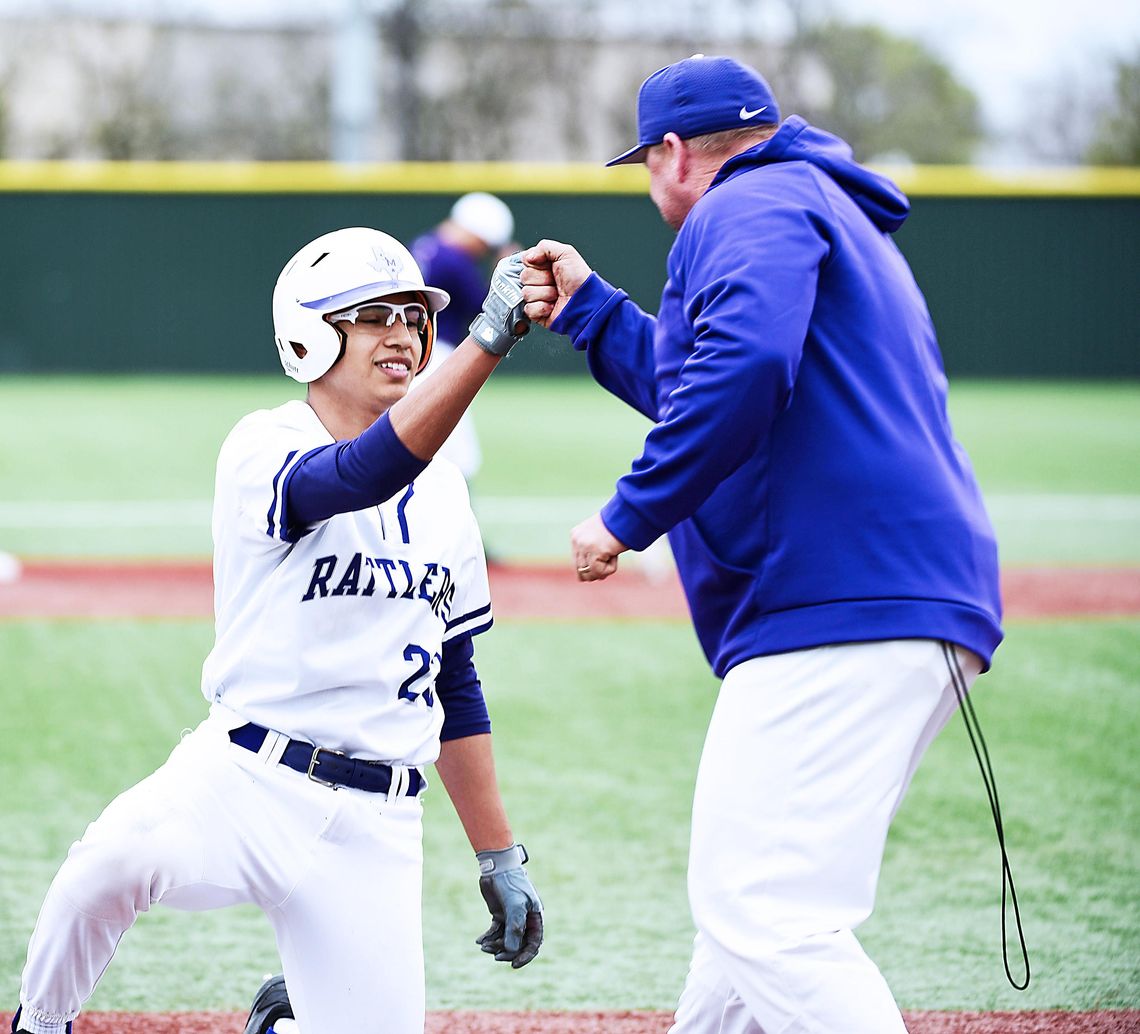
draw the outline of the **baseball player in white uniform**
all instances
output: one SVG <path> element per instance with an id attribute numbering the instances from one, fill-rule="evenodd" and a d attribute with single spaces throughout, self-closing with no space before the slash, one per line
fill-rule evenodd
<path id="1" fill-rule="evenodd" d="M 404 245 L 376 229 L 352 228 L 328 233 L 302 248 L 283 269 L 272 300 L 277 350 L 287 374 L 308 384 L 308 397 L 244 417 L 227 437 L 218 459 L 213 516 L 216 639 L 201 678 L 210 713 L 155 773 L 115 799 L 73 847 L 47 893 L 30 944 L 13 1031 L 50 1034 L 68 1032 L 128 927 L 155 903 L 194 911 L 245 902 L 259 904 L 272 923 L 290 992 L 289 1010 L 302 1034 L 422 1033 L 425 1009 L 421 925 L 421 800 L 433 762 L 479 858 L 480 887 L 493 918 L 479 945 L 516 969 L 533 959 L 542 941 L 541 904 L 523 867 L 527 853 L 513 838 L 495 779 L 487 710 L 473 662 L 472 638 L 492 625 L 484 552 L 461 474 L 446 461 L 429 461 L 499 361 L 523 332 L 517 258 L 501 262 L 471 334 L 422 388 L 409 394 L 412 378 L 427 362 L 445 292 L 427 285 Z"/>

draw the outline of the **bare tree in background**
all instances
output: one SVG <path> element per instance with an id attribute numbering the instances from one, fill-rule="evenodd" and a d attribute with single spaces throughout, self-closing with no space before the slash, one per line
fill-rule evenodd
<path id="1" fill-rule="evenodd" d="M 1085 156 L 1090 164 L 1140 166 L 1140 49 L 1130 58 L 1118 60 L 1115 65 L 1111 92 L 1095 120 L 1094 136 Z"/>
<path id="2" fill-rule="evenodd" d="M 68 34 L 74 70 L 80 81 L 81 138 L 77 141 L 57 136 L 52 149 L 57 157 L 67 157 L 76 148 L 113 160 L 175 158 L 181 151 L 181 141 L 174 116 L 177 99 L 168 71 L 172 61 L 171 34 L 164 26 L 123 25 L 112 30 L 111 43 L 118 58 L 109 63 L 75 25 Z"/>
<path id="3" fill-rule="evenodd" d="M 420 75 L 414 150 L 405 156 L 428 160 L 542 160 L 548 156 L 539 150 L 542 134 L 527 131 L 531 118 L 541 119 L 544 132 L 557 134 L 563 150 L 575 157 L 584 147 L 587 130 L 584 117 L 591 103 L 590 86 L 599 49 L 583 28 L 593 16 L 594 4 L 584 3 L 569 14 L 540 9 L 526 0 L 494 0 L 489 11 L 455 4 L 430 7 L 434 37 L 448 40 L 448 67 L 439 81 L 425 83 Z"/>
<path id="4" fill-rule="evenodd" d="M 32 51 L 23 45 L 25 34 L 23 25 L 15 24 L 8 29 L 7 49 L 0 51 L 0 159 L 8 155 L 11 117 L 11 95 L 13 84 L 27 60 L 27 55 Z"/>
<path id="5" fill-rule="evenodd" d="M 419 112 L 420 120 L 417 126 L 418 147 L 414 157 L 426 160 L 501 160 L 510 156 L 513 137 L 510 116 L 518 111 L 519 106 L 510 79 L 500 75 L 505 61 L 509 60 L 513 49 L 510 42 L 499 39 L 474 41 L 457 55 L 456 77 L 461 83 L 445 91 L 423 97 Z"/>
<path id="6" fill-rule="evenodd" d="M 1033 84 L 1033 109 L 1035 116 L 1020 135 L 1020 143 L 1033 156 L 1046 162 L 1066 164 L 1133 165 L 1140 162 L 1140 57 L 1134 57 L 1105 63 L 1101 76 L 1075 76 L 1070 69 L 1061 69 L 1050 79 Z"/>
<path id="7" fill-rule="evenodd" d="M 276 63 L 256 80 L 243 73 L 236 53 L 233 60 L 219 61 L 211 71 L 208 104 L 189 136 L 187 156 L 241 158 L 252 160 L 322 160 L 328 157 L 330 144 L 329 105 L 329 69 L 313 39 L 297 33 L 286 35 L 278 42 Z"/>
<path id="8" fill-rule="evenodd" d="M 395 82 L 393 86 L 393 95 L 400 145 L 399 156 L 406 161 L 425 157 L 422 120 L 423 97 L 420 85 L 421 61 L 425 37 L 424 20 L 431 8 L 430 0 L 399 0 L 383 21 L 382 36 L 394 59 Z"/>
<path id="9" fill-rule="evenodd" d="M 207 27 L 133 22 L 77 20 L 55 24 L 23 24 L 39 63 L 50 57 L 54 68 L 66 69 L 71 88 L 63 87 L 57 101 L 68 118 L 37 120 L 31 144 L 39 156 L 50 158 L 101 158 L 118 160 L 215 159 L 323 159 L 328 153 L 328 65 L 324 41 L 309 31 L 286 31 L 270 34 L 216 31 Z M 34 62 L 12 64 L 11 57 L 0 69 L 0 91 L 7 81 L 26 76 L 25 90 L 35 91 L 41 73 Z"/>

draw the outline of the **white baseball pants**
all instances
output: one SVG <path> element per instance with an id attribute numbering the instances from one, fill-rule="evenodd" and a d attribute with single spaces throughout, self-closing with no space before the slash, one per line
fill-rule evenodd
<path id="1" fill-rule="evenodd" d="M 703 749 L 695 788 L 688 878 L 689 896 L 697 932 L 689 973 L 670 1034 L 906 1034 L 902 1016 L 882 975 L 851 932 L 871 914 L 888 828 L 924 752 L 958 706 L 941 643 L 924 639 L 822 647 L 750 660 L 731 670 L 723 681 Z M 967 686 L 977 677 L 981 663 L 971 652 L 956 650 Z"/>
<path id="2" fill-rule="evenodd" d="M 61 1034 L 89 997 L 124 933 L 154 903 L 195 911 L 252 901 L 271 919 L 298 1024 L 305 1034 L 423 1034 L 425 1004 L 421 926 L 422 808 L 419 799 L 324 787 L 273 762 L 268 749 L 259 756 L 229 742 L 226 722 L 214 716 L 184 738 L 160 770 L 116 798 L 73 846 L 49 889 L 31 939 L 21 989 L 22 1025 L 36 1034 Z"/>

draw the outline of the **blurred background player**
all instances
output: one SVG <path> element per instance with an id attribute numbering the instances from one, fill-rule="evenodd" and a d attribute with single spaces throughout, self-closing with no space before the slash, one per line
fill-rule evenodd
<path id="1" fill-rule="evenodd" d="M 514 220 L 511 210 L 500 198 L 486 192 L 471 192 L 460 197 L 453 205 L 447 219 L 412 242 L 410 249 L 427 282 L 438 286 L 449 294 L 451 302 L 438 316 L 438 335 L 433 356 L 424 375 L 430 376 L 451 351 L 467 334 L 469 324 L 479 311 L 486 293 L 490 271 L 489 265 L 520 249 L 513 240 Z M 468 411 L 438 454 L 455 463 L 470 484 L 481 466 L 482 454 L 473 419 Z"/>

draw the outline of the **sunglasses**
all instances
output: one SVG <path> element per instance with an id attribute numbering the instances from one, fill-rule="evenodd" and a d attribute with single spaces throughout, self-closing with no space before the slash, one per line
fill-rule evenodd
<path id="1" fill-rule="evenodd" d="M 419 303 L 409 303 L 401 304 L 377 301 L 366 303 L 348 310 L 328 315 L 327 320 L 331 322 L 346 321 L 355 325 L 362 324 L 369 324 L 386 327 L 392 326 L 398 317 L 407 328 L 422 334 L 426 327 L 430 318 L 426 307 Z"/>

